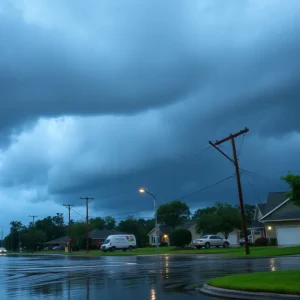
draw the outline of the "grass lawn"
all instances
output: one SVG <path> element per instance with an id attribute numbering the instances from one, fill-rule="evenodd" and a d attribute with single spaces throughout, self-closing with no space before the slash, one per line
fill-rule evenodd
<path id="1" fill-rule="evenodd" d="M 198 254 L 212 254 L 233 253 L 238 253 L 244 250 L 242 247 L 222 248 L 200 249 L 191 250 L 189 249 L 180 250 L 176 250 L 172 247 L 159 247 L 159 254 L 166 254 L 170 255 L 177 254 L 191 254 L 189 255 Z M 74 255 L 101 256 L 125 256 L 148 255 L 156 255 L 156 247 L 149 247 L 147 248 L 140 248 L 125 252 L 121 251 L 109 252 L 102 252 L 98 250 L 92 250 L 87 254 L 85 251 L 73 252 Z M 256 247 L 254 251 L 265 248 L 266 247 Z"/>
<path id="2" fill-rule="evenodd" d="M 256 292 L 268 292 L 272 293 L 293 294 L 300 295 L 300 270 L 291 270 L 289 271 L 261 272 L 244 274 L 232 275 L 227 276 L 214 279 L 207 282 L 207 284 L 216 287 L 235 290 L 240 290 Z"/>
<path id="3" fill-rule="evenodd" d="M 242 257 L 246 257 L 244 250 L 244 247 L 215 248 L 205 249 L 192 249 L 174 250 L 174 247 L 159 247 L 159 254 L 166 254 L 170 255 L 179 254 L 191 254 L 189 255 L 198 254 L 198 255 L 205 254 L 223 254 L 222 258 L 223 257 L 227 258 Z M 99 250 L 91 250 L 88 254 L 85 250 L 79 251 L 75 251 L 70 255 L 77 256 L 77 255 L 84 256 L 90 256 L 94 257 L 101 256 L 126 256 L 149 255 L 156 255 L 156 247 L 149 247 L 147 248 L 140 248 L 129 251 L 102 252 Z M 251 254 L 250 257 L 254 257 L 275 256 L 287 255 L 300 254 L 300 247 L 279 248 L 271 246 L 266 246 L 262 247 L 251 247 L 250 250 Z M 69 255 L 63 251 L 53 251 L 42 251 L 31 253 L 21 253 L 24 255 L 32 255 L 63 254 Z"/>
<path id="4" fill-rule="evenodd" d="M 300 254 L 300 246 L 288 247 L 281 248 L 269 246 L 267 247 L 256 247 L 250 248 L 250 254 L 251 255 L 247 256 L 244 251 L 227 253 L 224 257 L 258 257 L 271 256 L 269 257 L 280 256 L 291 255 Z"/>

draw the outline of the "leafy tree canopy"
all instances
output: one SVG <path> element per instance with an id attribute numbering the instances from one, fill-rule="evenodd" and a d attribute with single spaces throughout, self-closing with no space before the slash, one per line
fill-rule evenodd
<path id="1" fill-rule="evenodd" d="M 178 226 L 182 225 L 185 221 L 189 219 L 190 215 L 190 210 L 188 206 L 183 202 L 179 200 L 176 200 L 169 203 L 164 204 L 159 207 L 157 211 L 157 215 L 158 221 L 161 225 L 169 226 L 173 228 L 174 229 Z"/>
<path id="2" fill-rule="evenodd" d="M 290 172 L 288 172 L 288 174 L 286 176 L 282 176 L 281 179 L 282 180 L 288 184 L 290 189 L 289 193 L 287 193 L 287 196 L 291 198 L 295 205 L 300 206 L 300 175 L 295 175 Z"/>
<path id="3" fill-rule="evenodd" d="M 241 225 L 241 216 L 238 209 L 226 203 L 216 203 L 215 208 L 215 212 L 208 212 L 200 217 L 197 221 L 196 229 L 199 234 L 213 234 L 222 233 L 227 239 L 230 232 L 232 232 L 235 228 L 240 229 Z"/>

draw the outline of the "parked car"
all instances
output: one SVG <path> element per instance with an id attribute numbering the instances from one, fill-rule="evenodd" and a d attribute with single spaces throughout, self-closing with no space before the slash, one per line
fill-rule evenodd
<path id="1" fill-rule="evenodd" d="M 111 235 L 107 237 L 107 238 L 103 243 L 100 248 L 100 250 L 104 252 L 109 251 L 123 250 L 124 251 L 129 250 L 129 251 L 136 247 L 136 239 L 134 235 Z"/>
<path id="2" fill-rule="evenodd" d="M 64 250 L 64 246 L 63 246 L 59 245 L 61 246 L 56 246 L 51 249 L 54 250 L 59 251 Z"/>
<path id="3" fill-rule="evenodd" d="M 0 254 L 6 254 L 7 252 L 7 251 L 4 247 L 0 247 Z"/>
<path id="4" fill-rule="evenodd" d="M 230 245 L 229 241 L 220 237 L 216 235 L 205 235 L 198 239 L 193 240 L 192 245 L 198 249 L 202 248 L 203 247 L 207 248 L 207 249 L 211 247 L 219 247 L 221 246 L 225 248 L 229 247 Z"/>
<path id="5" fill-rule="evenodd" d="M 248 243 L 249 245 L 253 245 L 254 243 L 253 244 L 253 239 L 252 235 L 249 235 L 248 238 Z M 239 241 L 240 246 L 244 246 L 245 242 L 245 239 L 243 238 L 242 237 Z"/>

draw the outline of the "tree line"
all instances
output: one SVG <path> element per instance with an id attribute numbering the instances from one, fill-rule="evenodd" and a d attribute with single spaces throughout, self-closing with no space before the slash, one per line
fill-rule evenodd
<path id="1" fill-rule="evenodd" d="M 241 227 L 241 219 L 238 205 L 237 207 L 226 203 L 217 203 L 210 207 L 198 209 L 192 215 L 188 205 L 180 200 L 176 200 L 169 203 L 160 205 L 157 211 L 158 223 L 162 226 L 167 226 L 174 230 L 184 224 L 186 221 L 193 220 L 197 223 L 197 229 L 198 233 L 205 232 L 213 234 L 220 232 L 227 236 L 233 229 Z M 38 245 L 40 250 L 44 247 L 44 243 L 64 236 L 68 235 L 68 226 L 65 222 L 63 213 L 58 213 L 54 216 L 49 216 L 43 219 L 37 220 L 34 225 L 32 222 L 27 226 L 23 225 L 20 221 L 12 221 L 10 224 L 10 233 L 4 240 L 4 245 L 8 250 L 18 251 L 20 245 L 22 249 L 32 251 L 37 249 Z M 102 230 L 104 229 L 135 234 L 139 247 L 144 247 L 149 245 L 149 239 L 147 235 L 155 226 L 154 218 L 148 220 L 141 218 L 137 219 L 133 216 L 129 216 L 117 224 L 116 220 L 111 215 L 104 218 L 99 217 L 89 218 L 89 231 L 96 229 Z M 84 249 L 86 245 L 86 225 L 85 221 L 75 221 L 71 220 L 71 225 L 72 247 L 79 249 Z M 255 205 L 245 205 L 245 210 L 247 221 L 250 225 L 253 219 Z"/>

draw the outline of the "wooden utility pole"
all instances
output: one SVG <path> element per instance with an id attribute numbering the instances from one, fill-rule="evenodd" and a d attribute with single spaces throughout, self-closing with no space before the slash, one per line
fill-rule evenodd
<path id="1" fill-rule="evenodd" d="M 68 251 L 70 255 L 72 250 L 71 244 L 72 245 L 71 228 L 71 216 L 70 212 L 71 208 L 72 207 L 75 205 L 67 204 L 63 204 L 63 206 L 65 206 L 68 210 Z"/>
<path id="2" fill-rule="evenodd" d="M 86 242 L 87 252 L 89 252 L 89 221 L 88 208 L 89 200 L 93 200 L 95 198 L 87 197 L 79 197 L 81 198 L 79 199 L 86 200 Z"/>
<path id="3" fill-rule="evenodd" d="M 33 221 L 32 222 L 33 227 L 35 227 L 35 218 L 39 217 L 37 216 L 31 215 L 28 217 L 32 218 Z"/>
<path id="4" fill-rule="evenodd" d="M 32 218 L 32 233 L 34 245 L 34 247 L 33 252 L 35 249 L 35 245 L 36 247 L 35 242 L 35 218 L 39 217 L 37 216 L 31 215 L 28 217 Z"/>
<path id="5" fill-rule="evenodd" d="M 241 215 L 242 219 L 242 227 L 245 240 L 245 249 L 246 255 L 250 254 L 247 231 L 246 219 L 244 209 L 244 205 L 242 189 L 240 176 L 240 172 L 238 159 L 237 154 L 235 142 L 235 138 L 239 136 L 248 132 L 250 130 L 247 128 L 244 129 L 239 132 L 234 134 L 231 134 L 227 137 L 221 140 L 214 143 L 213 144 L 210 140 L 209 144 L 211 145 L 222 154 L 232 162 L 235 166 L 236 175 L 238 190 L 240 206 Z M 232 144 L 233 155 L 233 159 L 226 154 L 220 149 L 216 146 L 230 140 Z"/>

